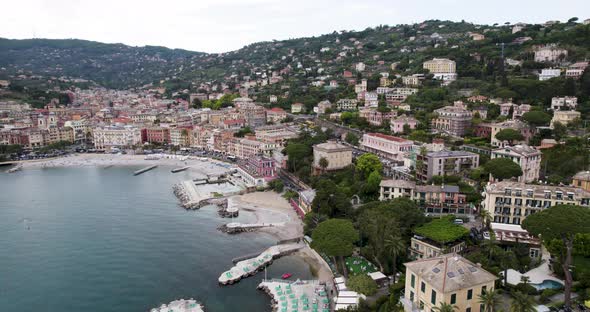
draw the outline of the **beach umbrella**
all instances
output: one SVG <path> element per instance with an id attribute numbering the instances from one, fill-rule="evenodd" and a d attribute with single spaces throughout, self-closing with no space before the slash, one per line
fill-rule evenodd
<path id="1" fill-rule="evenodd" d="M 281 306 L 286 307 L 288 303 L 285 301 L 281 303 Z"/>
<path id="2" fill-rule="evenodd" d="M 288 311 L 287 307 L 282 307 L 281 312 L 287 312 Z"/>

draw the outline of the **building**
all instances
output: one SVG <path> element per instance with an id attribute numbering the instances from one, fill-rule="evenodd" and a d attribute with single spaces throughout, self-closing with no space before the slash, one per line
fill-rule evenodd
<path id="1" fill-rule="evenodd" d="M 508 120 L 506 121 L 492 124 L 491 127 L 492 128 L 491 135 L 491 145 L 495 147 L 501 147 L 509 145 L 509 143 L 514 144 L 526 144 L 530 138 L 534 136 L 534 130 L 525 123 L 519 120 Z M 513 129 L 519 131 L 523 137 L 523 141 L 515 142 L 501 141 L 496 138 L 497 133 L 505 129 Z"/>
<path id="2" fill-rule="evenodd" d="M 397 87 L 399 88 L 389 88 L 389 89 L 386 94 L 385 92 L 385 97 L 387 102 L 390 103 L 394 101 L 398 101 L 402 102 L 406 100 L 408 96 L 415 94 L 418 92 L 418 88 Z"/>
<path id="3" fill-rule="evenodd" d="M 233 139 L 228 142 L 227 149 L 227 153 L 242 159 L 250 158 L 256 156 L 261 156 L 272 157 L 273 151 L 276 149 L 277 145 L 276 143 L 268 142 L 263 142 L 247 138 L 243 138 L 241 139 Z"/>
<path id="4" fill-rule="evenodd" d="M 411 76 L 403 76 L 402 79 L 402 83 L 406 86 L 419 86 L 421 83 L 421 79 L 420 81 L 421 76 L 417 75 L 413 75 Z"/>
<path id="5" fill-rule="evenodd" d="M 357 103 L 359 102 L 355 99 L 339 99 L 336 104 L 338 111 L 352 111 L 357 109 Z"/>
<path id="6" fill-rule="evenodd" d="M 576 187 L 580 188 L 586 191 L 590 192 L 590 171 L 582 171 L 580 172 L 579 172 L 575 175 L 574 176 L 572 180 L 572 185 Z"/>
<path id="7" fill-rule="evenodd" d="M 522 176 L 518 177 L 518 181 L 528 183 L 536 181 L 540 178 L 539 177 L 541 166 L 542 153 L 536 149 L 527 145 L 517 145 L 513 146 L 508 146 L 492 150 L 491 155 L 491 159 L 498 158 L 506 158 L 510 159 L 520 166 L 523 172 Z"/>
<path id="8" fill-rule="evenodd" d="M 549 69 L 542 69 L 542 70 L 539 76 L 539 80 L 541 81 L 545 81 L 553 78 L 560 77 L 561 73 L 561 70 L 559 69 L 547 68 Z"/>
<path id="9" fill-rule="evenodd" d="M 383 112 L 376 108 L 364 108 L 359 110 L 359 117 L 364 118 L 368 121 L 368 123 L 375 126 L 379 126 L 383 125 L 384 121 L 390 120 L 396 116 L 397 112 L 391 110 Z"/>
<path id="10" fill-rule="evenodd" d="M 417 185 L 412 181 L 395 179 L 393 180 L 382 180 L 380 184 L 380 194 L 379 201 L 390 200 L 401 197 L 410 199 L 416 202 L 426 213 L 435 214 L 443 214 L 466 215 L 471 213 L 469 205 L 466 200 L 466 195 L 460 192 L 459 187 L 454 185 Z"/>
<path id="11" fill-rule="evenodd" d="M 132 147 L 141 143 L 141 131 L 139 128 L 132 126 L 106 126 L 104 127 L 98 127 L 93 129 L 93 141 L 96 149 L 101 150 L 109 151 L 114 148 Z"/>
<path id="12" fill-rule="evenodd" d="M 435 79 L 446 81 L 453 81 L 457 79 L 456 68 L 456 62 L 448 59 L 440 58 L 434 58 L 433 60 L 427 61 L 423 63 L 423 68 L 429 70 L 433 74 Z"/>
<path id="13" fill-rule="evenodd" d="M 422 236 L 418 235 L 414 235 L 411 239 L 409 251 L 409 255 L 410 259 L 425 259 L 439 256 L 447 252 L 460 253 L 465 247 L 465 242 L 461 241 L 451 242 L 444 245 L 432 240 Z"/>
<path id="14" fill-rule="evenodd" d="M 161 127 L 152 127 L 148 128 L 141 129 L 141 139 L 142 143 L 146 142 L 151 143 L 164 144 L 168 144 L 170 141 L 170 129 Z"/>
<path id="15" fill-rule="evenodd" d="M 245 97 L 241 97 L 234 99 L 232 102 L 234 107 L 240 109 L 249 109 L 254 107 L 255 105 L 254 101 L 252 99 Z"/>
<path id="16" fill-rule="evenodd" d="M 360 62 L 355 65 L 355 67 L 356 71 L 360 72 L 364 71 L 366 66 L 363 62 Z"/>
<path id="17" fill-rule="evenodd" d="M 418 121 L 414 118 L 410 116 L 406 116 L 405 114 L 398 117 L 394 118 L 391 119 L 390 124 L 390 129 L 392 133 L 403 133 L 406 129 L 410 130 L 414 130 L 416 128 Z"/>
<path id="18" fill-rule="evenodd" d="M 563 97 L 553 97 L 551 103 L 551 109 L 555 111 L 562 110 L 566 107 L 566 110 L 575 110 L 577 106 L 577 97 L 574 97 L 567 96 Z"/>
<path id="19" fill-rule="evenodd" d="M 352 148 L 348 146 L 339 143 L 333 142 L 325 142 L 327 143 L 318 144 L 313 146 L 313 161 L 312 165 L 315 175 L 324 171 L 329 171 L 342 169 L 352 164 Z M 327 161 L 328 166 L 326 168 L 322 168 L 320 164 L 320 160 L 324 157 Z"/>
<path id="20" fill-rule="evenodd" d="M 318 114 L 326 114 L 326 112 L 332 109 L 332 104 L 329 100 L 325 100 L 323 101 L 322 101 L 317 104 L 317 109 L 314 111 Z"/>
<path id="21" fill-rule="evenodd" d="M 367 79 L 362 79 L 360 84 L 356 84 L 355 87 L 355 93 L 360 94 L 358 93 L 366 92 L 367 90 Z"/>
<path id="22" fill-rule="evenodd" d="M 489 290 L 493 290 L 495 281 L 497 277 L 483 269 L 478 265 L 473 263 L 454 253 L 450 253 L 431 258 L 421 259 L 406 263 L 406 280 L 404 297 L 400 299 L 404 307 L 404 312 L 432 311 L 436 307 L 440 307 L 441 303 L 446 303 L 456 307 L 456 311 L 467 312 L 476 312 L 481 310 L 479 295 Z"/>
<path id="23" fill-rule="evenodd" d="M 287 114 L 285 110 L 281 108 L 276 107 L 270 109 L 266 111 L 266 121 L 270 123 L 280 123 L 285 119 L 287 118 Z"/>
<path id="24" fill-rule="evenodd" d="M 464 135 L 466 130 L 471 126 L 472 116 L 472 112 L 460 107 L 454 106 L 446 106 L 437 110 L 433 111 L 437 114 L 437 117 L 433 119 L 432 124 L 433 128 L 443 132 L 448 133 L 452 135 L 460 137 Z"/>
<path id="25" fill-rule="evenodd" d="M 363 149 L 394 161 L 403 161 L 404 155 L 412 151 L 413 145 L 413 141 L 412 141 L 397 137 L 378 133 L 364 133 L 362 139 L 361 146 Z"/>
<path id="26" fill-rule="evenodd" d="M 535 62 L 555 62 L 560 61 L 566 58 L 569 52 L 565 49 L 561 49 L 553 45 L 551 45 L 536 49 L 534 58 Z"/>
<path id="27" fill-rule="evenodd" d="M 291 106 L 291 113 L 303 113 L 305 110 L 305 105 L 302 103 L 293 103 Z"/>
<path id="28" fill-rule="evenodd" d="M 365 107 L 374 107 L 374 108 L 378 107 L 379 102 L 378 99 L 378 94 L 375 92 L 366 92 L 364 93 L 365 103 Z"/>
<path id="29" fill-rule="evenodd" d="M 567 70 L 566 71 L 566 77 L 570 78 L 577 79 L 581 77 L 588 66 L 589 62 L 585 61 L 583 62 L 577 62 L 569 66 Z"/>
<path id="30" fill-rule="evenodd" d="M 486 209 L 490 214 L 494 222 L 499 223 L 512 224 L 516 224 L 520 225 L 525 218 L 529 215 L 558 204 L 578 205 L 583 206 L 590 207 L 590 193 L 582 189 L 569 186 L 536 185 L 510 181 L 502 181 L 486 185 L 482 205 L 482 209 Z"/>
<path id="31" fill-rule="evenodd" d="M 581 118 L 581 113 L 577 111 L 555 111 L 552 119 L 550 124 L 550 128 L 553 129 L 556 123 L 559 123 L 565 126 L 572 122 Z"/>
<path id="32" fill-rule="evenodd" d="M 185 147 L 187 147 L 191 145 L 191 137 L 192 127 L 190 126 L 188 127 L 182 127 L 172 128 L 169 130 L 170 138 L 170 144 L 174 146 Z"/>
<path id="33" fill-rule="evenodd" d="M 495 241 L 501 248 L 510 249 L 519 246 L 528 246 L 529 257 L 534 259 L 541 257 L 541 242 L 539 238 L 531 235 L 519 225 L 513 224 L 508 224 L 491 222 L 490 227 L 495 235 Z M 491 237 L 483 237 L 486 239 L 491 239 Z"/>
<path id="34" fill-rule="evenodd" d="M 518 105 L 510 102 L 508 103 L 503 103 L 499 105 L 500 107 L 500 114 L 501 116 L 510 117 L 514 118 L 514 119 L 522 117 L 522 115 L 530 111 L 531 109 L 531 105 L 527 104 L 522 104 Z M 509 115 L 512 110 L 512 116 Z"/>
<path id="35" fill-rule="evenodd" d="M 237 168 L 237 173 L 240 177 L 247 187 L 267 187 L 269 182 L 277 178 L 277 170 L 274 158 L 259 156 L 255 156 L 250 158 L 239 160 Z"/>
<path id="36" fill-rule="evenodd" d="M 433 152 L 429 152 L 425 154 L 418 154 L 416 164 L 416 178 L 421 181 L 425 182 L 430 180 L 435 176 L 456 175 L 466 170 L 476 169 L 479 165 L 479 156 L 478 154 L 465 151 L 452 151 L 442 150 L 444 151 Z"/>

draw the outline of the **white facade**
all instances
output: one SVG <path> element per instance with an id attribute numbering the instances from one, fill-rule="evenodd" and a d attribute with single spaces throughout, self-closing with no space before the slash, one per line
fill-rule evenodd
<path id="1" fill-rule="evenodd" d="M 539 151 L 527 145 L 514 145 L 496 149 L 491 152 L 491 159 L 498 158 L 506 158 L 510 159 L 520 166 L 523 172 L 522 176 L 518 177 L 518 181 L 528 183 L 538 180 L 541 166 L 542 153 Z"/>
<path id="2" fill-rule="evenodd" d="M 341 111 L 347 111 L 356 110 L 357 108 L 357 100 L 355 99 L 341 99 L 337 101 L 336 105 L 338 110 Z"/>
<path id="3" fill-rule="evenodd" d="M 535 52 L 535 62 L 555 62 L 564 58 L 568 55 L 568 51 L 567 50 L 558 48 L 553 46 L 548 46 L 550 47 L 545 47 L 541 48 L 536 51 Z"/>
<path id="4" fill-rule="evenodd" d="M 412 151 L 413 145 L 413 141 L 408 140 L 401 138 L 379 133 L 364 133 L 361 144 L 364 149 L 390 159 L 398 161 L 403 161 L 404 155 Z"/>
<path id="5" fill-rule="evenodd" d="M 577 106 L 577 97 L 571 97 L 565 96 L 567 97 L 553 97 L 552 100 L 551 105 L 551 109 L 555 111 L 560 110 L 561 110 L 565 107 L 570 109 L 575 110 Z"/>
<path id="6" fill-rule="evenodd" d="M 95 128 L 93 132 L 93 139 L 96 150 L 109 150 L 114 147 L 120 148 L 123 147 L 130 147 L 141 143 L 141 132 L 139 128 L 132 126 L 106 126 L 104 127 Z"/>
<path id="7" fill-rule="evenodd" d="M 554 69 L 550 68 L 548 69 L 542 69 L 541 73 L 539 76 L 539 80 L 541 81 L 550 80 L 548 79 L 559 77 L 561 74 L 561 70 L 559 69 Z"/>

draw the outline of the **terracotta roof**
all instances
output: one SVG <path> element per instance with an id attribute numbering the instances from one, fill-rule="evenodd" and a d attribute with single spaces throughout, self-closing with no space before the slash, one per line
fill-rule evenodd
<path id="1" fill-rule="evenodd" d="M 368 133 L 364 135 L 366 135 L 381 138 L 391 141 L 403 143 L 410 143 L 413 141 L 407 140 L 402 138 L 389 135 L 387 135 L 379 133 Z"/>

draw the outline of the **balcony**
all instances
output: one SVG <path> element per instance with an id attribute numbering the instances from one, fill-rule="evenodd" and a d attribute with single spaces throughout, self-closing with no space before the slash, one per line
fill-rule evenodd
<path id="1" fill-rule="evenodd" d="M 404 311 L 421 312 L 423 312 L 416 303 L 412 302 L 408 299 L 404 297 L 400 297 L 400 301 L 403 305 L 404 307 Z"/>

